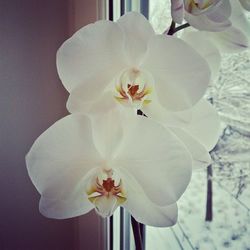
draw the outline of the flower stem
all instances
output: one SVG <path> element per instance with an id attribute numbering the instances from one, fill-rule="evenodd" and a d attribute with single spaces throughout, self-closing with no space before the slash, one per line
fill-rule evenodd
<path id="1" fill-rule="evenodd" d="M 207 168 L 207 197 L 206 208 L 206 212 L 205 221 L 210 221 L 210 223 L 213 219 L 213 192 L 212 187 L 213 183 L 212 182 L 213 172 L 212 165 L 209 165 Z"/>
<path id="2" fill-rule="evenodd" d="M 140 223 L 139 223 L 141 238 L 142 242 L 143 250 L 145 250 L 145 234 L 146 226 L 144 224 Z"/>
<path id="3" fill-rule="evenodd" d="M 175 26 L 176 26 L 175 22 L 172 20 L 170 27 L 167 33 L 167 35 L 173 35 L 175 30 Z M 165 30 L 164 35 L 166 32 Z"/>
<path id="4" fill-rule="evenodd" d="M 167 35 L 172 35 L 181 30 L 186 28 L 190 26 L 190 24 L 188 23 L 183 24 L 177 27 L 176 26 L 176 25 L 174 21 L 172 21 L 171 25 L 167 33 Z M 166 32 L 163 33 L 166 34 Z"/>
<path id="5" fill-rule="evenodd" d="M 140 225 L 131 215 L 131 221 L 134 237 L 135 242 L 136 250 L 143 250 L 143 246 L 142 241 L 140 229 Z"/>
<path id="6" fill-rule="evenodd" d="M 190 26 L 190 24 L 189 23 L 185 23 L 185 24 L 179 26 L 175 28 L 174 32 L 173 33 L 173 34 L 177 32 Z"/>

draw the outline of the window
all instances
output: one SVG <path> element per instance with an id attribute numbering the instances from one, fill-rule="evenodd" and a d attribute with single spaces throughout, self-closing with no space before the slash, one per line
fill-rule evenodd
<path id="1" fill-rule="evenodd" d="M 178 203 L 179 209 L 179 217 L 178 222 L 173 228 L 162 228 L 144 227 L 144 241 L 146 250 L 165 249 L 177 250 L 182 249 L 249 249 L 250 243 L 250 191 L 249 187 L 250 183 L 250 142 L 249 138 L 250 132 L 250 103 L 249 99 L 250 93 L 250 50 L 232 54 L 223 54 L 219 77 L 211 85 L 206 96 L 216 108 L 221 118 L 222 124 L 222 134 L 218 144 L 211 153 L 214 163 L 207 169 L 194 172 L 190 185 Z M 163 33 L 171 23 L 170 0 L 132 1 L 110 1 L 112 14 L 115 21 L 122 14 L 129 10 L 141 11 L 150 21 L 157 33 Z M 114 215 L 109 224 L 109 231 L 113 240 L 113 249 L 135 249 L 129 214 L 121 208 Z M 250 13 L 246 16 L 250 20 Z"/>

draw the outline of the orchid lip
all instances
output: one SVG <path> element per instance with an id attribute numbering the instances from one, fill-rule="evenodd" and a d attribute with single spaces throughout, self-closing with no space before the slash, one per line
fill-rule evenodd
<path id="1" fill-rule="evenodd" d="M 125 105 L 130 104 L 134 106 L 140 107 L 148 104 L 152 101 L 147 97 L 152 93 L 152 87 L 147 83 L 149 82 L 148 77 L 144 72 L 136 68 L 131 68 L 131 69 L 124 71 L 121 75 L 119 79 L 119 83 L 115 86 L 116 93 L 114 97 L 120 103 Z"/>
<path id="2" fill-rule="evenodd" d="M 107 217 L 112 215 L 115 209 L 120 205 L 125 202 L 127 198 L 126 198 L 123 186 L 122 180 L 120 178 L 118 184 L 116 184 L 117 180 L 117 178 L 113 178 L 113 171 L 111 170 L 107 171 L 103 170 L 102 174 L 106 175 L 105 178 L 101 178 L 98 176 L 96 176 L 91 185 L 87 191 L 88 199 L 95 207 L 96 212 L 103 217 Z"/>
<path id="3" fill-rule="evenodd" d="M 219 3 L 218 2 L 218 1 L 213 0 L 209 0 L 203 1 L 202 2 L 198 0 L 188 0 L 185 5 L 185 7 L 186 11 L 193 14 L 194 15 L 198 15 L 203 13 L 209 10 L 209 9 Z"/>

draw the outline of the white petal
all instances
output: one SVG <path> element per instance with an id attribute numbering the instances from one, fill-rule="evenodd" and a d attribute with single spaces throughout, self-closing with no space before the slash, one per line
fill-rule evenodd
<path id="1" fill-rule="evenodd" d="M 149 199 L 145 194 L 143 190 L 133 176 L 132 176 L 124 169 L 120 169 L 120 173 L 119 173 L 122 178 L 126 190 L 127 200 L 122 206 L 127 209 L 138 222 L 148 225 L 158 227 L 166 227 L 174 225 L 177 221 L 178 211 L 176 203 L 168 206 L 162 207 L 158 206 L 151 201 Z"/>
<path id="2" fill-rule="evenodd" d="M 90 86 L 99 79 L 98 86 L 92 87 L 101 91 L 117 72 L 124 67 L 123 61 L 124 59 L 123 53 L 124 39 L 123 32 L 116 23 L 102 20 L 84 27 L 77 32 L 61 46 L 57 53 L 57 65 L 58 73 L 66 89 L 70 91 L 77 86 L 84 84 L 88 93 Z M 95 94 L 92 91 L 91 94 Z"/>
<path id="3" fill-rule="evenodd" d="M 58 121 L 43 133 L 35 142 L 26 157 L 26 162 L 29 175 L 37 189 L 44 197 L 54 199 L 69 199 L 70 196 L 78 191 L 79 186 L 84 185 L 83 180 L 84 176 L 92 169 L 100 165 L 101 159 L 93 143 L 92 133 L 90 120 L 86 116 L 70 115 Z"/>
<path id="4" fill-rule="evenodd" d="M 207 101 L 203 99 L 198 103 L 198 104 L 194 106 L 192 110 L 193 112 L 192 120 L 190 123 L 182 127 L 190 134 L 195 138 L 202 144 L 205 146 L 208 151 L 212 150 L 217 143 L 218 140 L 221 133 L 220 119 L 216 111 L 212 105 Z"/>
<path id="5" fill-rule="evenodd" d="M 174 21 L 179 24 L 181 24 L 183 21 L 184 13 L 184 9 L 183 0 L 171 0 L 171 13 L 173 21 Z"/>
<path id="6" fill-rule="evenodd" d="M 114 109 L 109 112 L 107 112 L 103 114 L 91 115 L 92 124 L 93 130 L 93 136 L 95 144 L 98 150 L 105 159 L 108 160 L 112 159 L 113 155 L 118 147 L 121 141 L 123 136 L 127 136 L 127 135 L 123 133 L 122 127 L 122 123 L 125 118 L 126 114 L 127 113 L 123 113 L 124 117 L 123 118 L 121 113 L 119 109 Z"/>
<path id="7" fill-rule="evenodd" d="M 141 14 L 134 12 L 129 12 L 129 13 L 122 16 L 117 22 L 118 24 L 124 32 L 125 36 L 125 51 L 124 51 L 127 57 L 128 61 L 129 64 L 135 66 L 141 61 L 142 57 L 146 51 L 147 49 L 147 44 L 149 39 L 155 34 L 153 29 L 151 25 L 147 19 Z"/>
<path id="8" fill-rule="evenodd" d="M 95 102 L 101 98 L 103 94 L 103 90 L 99 91 L 98 86 L 98 84 L 100 80 L 101 79 L 97 78 L 96 81 L 92 81 L 92 85 L 88 85 L 87 89 L 85 85 L 81 85 L 76 87 L 71 91 L 68 99 L 66 105 L 67 108 L 70 113 L 80 113 L 84 114 L 88 113 L 91 108 L 93 104 L 93 102 Z"/>
<path id="9" fill-rule="evenodd" d="M 115 210 L 118 206 L 117 198 L 113 196 L 105 197 L 107 196 L 103 196 L 101 197 L 96 199 L 95 203 L 95 209 L 98 214 L 104 218 L 105 218 L 112 215 Z"/>
<path id="10" fill-rule="evenodd" d="M 48 192 L 44 195 L 42 195 L 39 204 L 39 211 L 45 216 L 49 218 L 59 219 L 63 219 L 70 218 L 85 214 L 94 208 L 93 204 L 89 201 L 87 195 L 85 191 L 88 183 L 91 178 L 96 175 L 97 169 L 92 169 L 77 183 L 75 183 L 76 188 L 68 195 L 63 197 L 58 196 L 56 197 L 49 197 L 51 193 Z M 66 179 L 63 180 L 65 181 L 64 185 L 67 185 L 67 182 L 72 174 L 70 173 Z M 56 186 L 60 189 L 60 185 L 59 181 L 53 188 Z M 73 174 L 76 174 L 73 172 L 72 170 Z M 50 189 L 51 192 L 51 186 Z"/>
<path id="11" fill-rule="evenodd" d="M 208 18 L 213 21 L 217 23 L 220 23 L 227 22 L 227 21 L 230 16 L 232 11 L 231 6 L 229 0 L 220 0 L 214 8 L 208 13 L 207 14 Z"/>
<path id="12" fill-rule="evenodd" d="M 186 132 L 192 136 L 202 144 L 209 151 L 215 146 L 221 133 L 220 119 L 216 111 L 210 103 L 204 99 L 201 99 L 193 108 L 180 112 L 167 112 L 162 108 L 158 105 L 149 105 L 142 110 L 146 115 L 167 126 L 172 126 L 182 128 L 186 130 Z"/>
<path id="13" fill-rule="evenodd" d="M 148 105 L 143 106 L 142 110 L 145 115 L 150 118 L 151 118 L 168 126 L 179 126 L 183 124 L 185 125 L 186 124 L 190 122 L 192 118 L 192 113 L 189 109 L 184 111 L 174 112 L 166 111 L 166 109 L 157 102 L 158 101 L 153 99 L 151 103 Z"/>
<path id="14" fill-rule="evenodd" d="M 233 9 L 232 13 L 231 18 L 230 18 L 234 27 L 240 30 L 249 38 L 250 38 L 250 22 L 246 17 L 245 13 L 242 8 L 239 2 L 231 0 L 232 9 Z"/>
<path id="15" fill-rule="evenodd" d="M 112 91 L 99 92 L 99 95 L 92 99 L 88 100 L 88 98 L 86 101 L 85 95 L 87 95 L 85 85 L 81 85 L 81 86 L 75 88 L 70 94 L 66 104 L 67 108 L 70 113 L 80 113 L 84 114 L 95 113 L 103 113 L 107 112 L 112 109 L 118 104 L 114 97 L 114 95 Z"/>
<path id="16" fill-rule="evenodd" d="M 249 11 L 250 11 L 250 0 L 239 0 L 243 8 Z"/>
<path id="17" fill-rule="evenodd" d="M 124 131 L 130 131 L 122 141 L 121 144 L 116 153 L 116 157 L 111 166 L 127 169 L 130 174 L 134 176 L 145 192 L 148 197 L 154 202 L 161 206 L 169 205 L 176 202 L 185 190 L 189 182 L 191 174 L 191 169 L 192 161 L 189 153 L 181 141 L 169 130 L 150 119 L 140 116 L 133 119 L 127 119 L 123 123 Z"/>
<path id="18" fill-rule="evenodd" d="M 207 167 L 210 163 L 211 165 L 211 158 L 206 148 L 198 141 L 192 136 L 183 130 L 183 129 L 175 127 L 169 127 L 170 130 L 175 133 L 175 134 L 186 146 L 192 157 L 193 163 L 192 167 L 194 170 L 197 169 L 204 167 Z"/>
<path id="19" fill-rule="evenodd" d="M 248 48 L 249 47 L 249 43 L 248 39 L 244 33 L 241 30 L 234 27 L 231 27 L 226 30 L 222 32 L 211 33 L 210 35 L 214 42 L 215 42 L 219 49 L 222 53 L 239 52 Z"/>
<path id="20" fill-rule="evenodd" d="M 197 16 L 192 15 L 187 12 L 185 12 L 185 19 L 190 25 L 199 30 L 210 31 L 217 32 L 222 31 L 231 26 L 231 22 L 228 18 L 226 21 L 222 22 L 215 22 L 210 19 L 205 15 L 201 15 Z"/>
<path id="21" fill-rule="evenodd" d="M 148 46 L 148 51 L 144 60 L 142 67 L 152 74 L 155 84 L 156 93 L 159 99 L 159 101 L 168 111 L 178 111 L 190 108 L 192 106 L 203 96 L 210 80 L 210 72 L 209 67 L 206 61 L 192 48 L 188 44 L 177 38 L 169 36 L 159 35 L 151 39 Z M 193 63 L 189 63 L 191 59 Z"/>
<path id="22" fill-rule="evenodd" d="M 91 210 L 93 209 L 93 204 L 88 201 L 86 197 L 82 196 L 78 196 L 78 197 L 74 199 L 70 199 L 62 200 L 58 199 L 46 198 L 42 196 L 39 203 L 39 211 L 45 216 L 49 218 L 59 219 L 63 219 L 70 218 L 82 215 L 87 213 Z"/>
<path id="23" fill-rule="evenodd" d="M 191 46 L 207 61 L 211 71 L 212 76 L 212 80 L 215 80 L 217 77 L 219 72 L 221 60 L 221 56 L 219 51 L 216 47 L 207 37 L 211 34 L 203 32 L 195 31 L 188 32 L 183 32 L 182 39 L 188 43 Z"/>

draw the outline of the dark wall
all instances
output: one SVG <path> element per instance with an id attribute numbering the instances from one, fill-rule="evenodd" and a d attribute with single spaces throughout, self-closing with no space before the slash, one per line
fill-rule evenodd
<path id="1" fill-rule="evenodd" d="M 47 219 L 41 215 L 38 210 L 39 195 L 29 179 L 25 164 L 25 156 L 35 139 L 46 129 L 57 120 L 67 114 L 65 105 L 68 94 L 58 79 L 55 63 L 57 49 L 68 36 L 68 1 L 60 0 L 0 0 L 0 250 L 54 250 L 97 249 L 88 242 L 88 238 L 97 241 L 97 226 L 98 221 L 93 213 L 79 219 L 57 220 Z M 93 226 L 86 230 L 85 220 Z"/>

